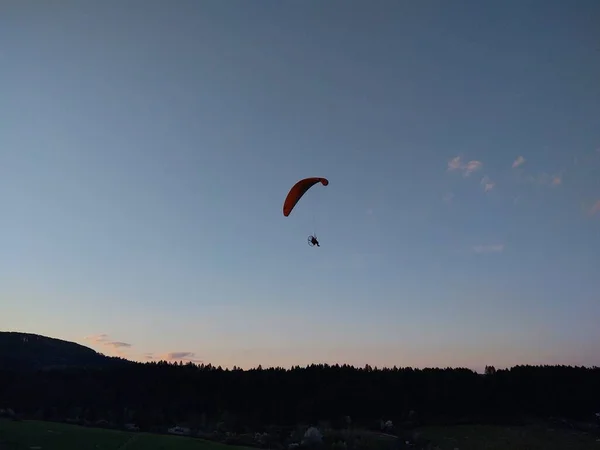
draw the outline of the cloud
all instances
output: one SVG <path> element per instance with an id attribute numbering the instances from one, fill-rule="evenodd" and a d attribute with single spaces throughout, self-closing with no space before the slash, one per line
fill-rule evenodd
<path id="1" fill-rule="evenodd" d="M 448 163 L 448 170 L 457 170 L 461 168 L 462 166 L 462 164 L 460 160 L 461 159 L 460 156 L 456 156 L 455 158 L 451 159 Z"/>
<path id="2" fill-rule="evenodd" d="M 523 156 L 518 156 L 514 162 L 512 163 L 512 167 L 515 168 L 519 167 L 520 166 L 525 163 L 525 160 Z"/>
<path id="3" fill-rule="evenodd" d="M 466 163 L 462 161 L 460 156 L 455 156 L 457 157 L 451 159 L 448 163 L 447 171 L 461 171 L 465 177 L 478 170 L 483 166 L 482 162 L 476 160 L 472 160 L 467 162 Z"/>
<path id="4" fill-rule="evenodd" d="M 547 173 L 542 173 L 537 175 L 529 175 L 526 179 L 533 184 L 536 184 L 542 186 L 547 186 L 554 187 L 562 185 L 562 175 L 560 174 L 555 175 L 551 175 Z"/>
<path id="5" fill-rule="evenodd" d="M 203 361 L 197 358 L 195 352 L 190 352 L 183 351 L 179 352 L 170 352 L 166 354 L 159 357 L 154 358 L 154 359 L 170 361 L 170 362 L 175 361 L 186 361 L 196 363 L 202 363 Z"/>
<path id="6" fill-rule="evenodd" d="M 490 245 L 478 245 L 473 247 L 473 251 L 477 253 L 498 253 L 503 251 L 504 249 L 504 244 L 492 244 Z"/>
<path id="7" fill-rule="evenodd" d="M 600 213 L 600 200 L 597 200 L 592 206 L 589 211 L 590 214 L 594 215 Z"/>
<path id="8" fill-rule="evenodd" d="M 101 345 L 113 348 L 119 356 L 123 356 L 123 349 L 132 347 L 132 345 L 128 343 L 120 341 L 114 341 L 110 340 L 109 335 L 105 334 L 97 334 L 95 335 L 91 335 L 84 337 L 84 340 L 91 341 L 93 345 Z"/>
<path id="9" fill-rule="evenodd" d="M 482 163 L 480 161 L 476 161 L 472 160 L 474 161 L 469 161 L 466 165 L 465 171 L 465 175 L 468 175 L 473 172 L 480 169 L 482 167 Z"/>
<path id="10" fill-rule="evenodd" d="M 484 191 L 487 192 L 491 191 L 494 187 L 495 186 L 495 182 L 492 181 L 489 176 L 485 175 L 481 180 L 480 184 L 484 186 Z"/>
<path id="11" fill-rule="evenodd" d="M 183 359 L 189 357 L 193 357 L 195 353 L 191 352 L 171 352 L 166 355 L 169 360 L 178 359 Z"/>
<path id="12" fill-rule="evenodd" d="M 92 341 L 94 343 L 103 343 L 108 341 L 108 335 L 106 334 L 99 334 L 95 335 L 91 335 L 84 337 L 84 340 Z"/>
<path id="13" fill-rule="evenodd" d="M 123 342 L 115 341 L 111 342 L 106 342 L 104 345 L 110 346 L 116 348 L 124 348 L 124 347 L 128 348 L 132 346 L 131 344 Z"/>

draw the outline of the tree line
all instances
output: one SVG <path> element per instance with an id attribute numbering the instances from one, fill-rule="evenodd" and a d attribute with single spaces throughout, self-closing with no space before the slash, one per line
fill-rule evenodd
<path id="1" fill-rule="evenodd" d="M 268 425 L 314 424 L 324 420 L 334 424 L 349 416 L 355 424 L 373 424 L 382 419 L 400 423 L 417 418 L 423 424 L 448 423 L 460 421 L 507 422 L 526 416 L 547 417 L 551 416 L 587 420 L 600 410 L 600 368 L 561 366 L 518 366 L 503 370 L 487 367 L 484 375 L 465 368 L 430 369 L 354 367 L 347 365 L 314 365 L 290 368 L 224 369 L 210 365 L 160 362 L 125 364 L 113 367 L 42 370 L 23 372 L 0 368 L 0 408 L 11 408 L 25 416 L 49 420 L 63 420 L 67 418 L 92 422 L 104 421 L 116 424 L 135 423 L 143 430 L 152 430 L 166 425 L 183 424 L 196 428 L 226 423 L 229 430 L 258 430 Z"/>

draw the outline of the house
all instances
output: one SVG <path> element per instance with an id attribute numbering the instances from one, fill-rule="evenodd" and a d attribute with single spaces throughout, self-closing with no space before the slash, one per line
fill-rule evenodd
<path id="1" fill-rule="evenodd" d="M 175 426 L 175 427 L 170 428 L 168 429 L 168 433 L 172 434 L 181 435 L 189 435 L 190 433 L 190 429 L 186 427 Z"/>

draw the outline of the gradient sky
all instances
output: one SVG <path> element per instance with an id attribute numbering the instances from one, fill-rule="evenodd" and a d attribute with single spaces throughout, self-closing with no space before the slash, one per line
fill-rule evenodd
<path id="1" fill-rule="evenodd" d="M 32 332 L 79 342 L 107 354 L 142 360 L 149 356 L 244 367 L 334 362 L 364 365 L 500 367 L 529 363 L 600 365 L 600 3 L 596 1 L 277 1 L 74 1 L 46 2 L 3 0 L 0 11 L 0 329 Z M 330 186 L 314 186 L 287 219 L 282 214 L 283 197 L 298 178 L 325 175 Z M 310 248 L 305 241 L 315 225 L 322 247 Z"/>

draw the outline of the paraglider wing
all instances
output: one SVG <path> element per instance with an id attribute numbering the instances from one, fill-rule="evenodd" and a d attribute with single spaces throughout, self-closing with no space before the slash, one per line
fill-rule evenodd
<path id="1" fill-rule="evenodd" d="M 297 203 L 301 198 L 311 187 L 320 182 L 323 186 L 327 186 L 329 183 L 328 179 L 317 177 L 311 177 L 299 181 L 292 187 L 287 196 L 284 202 L 283 209 L 283 213 L 287 218 Z"/>

